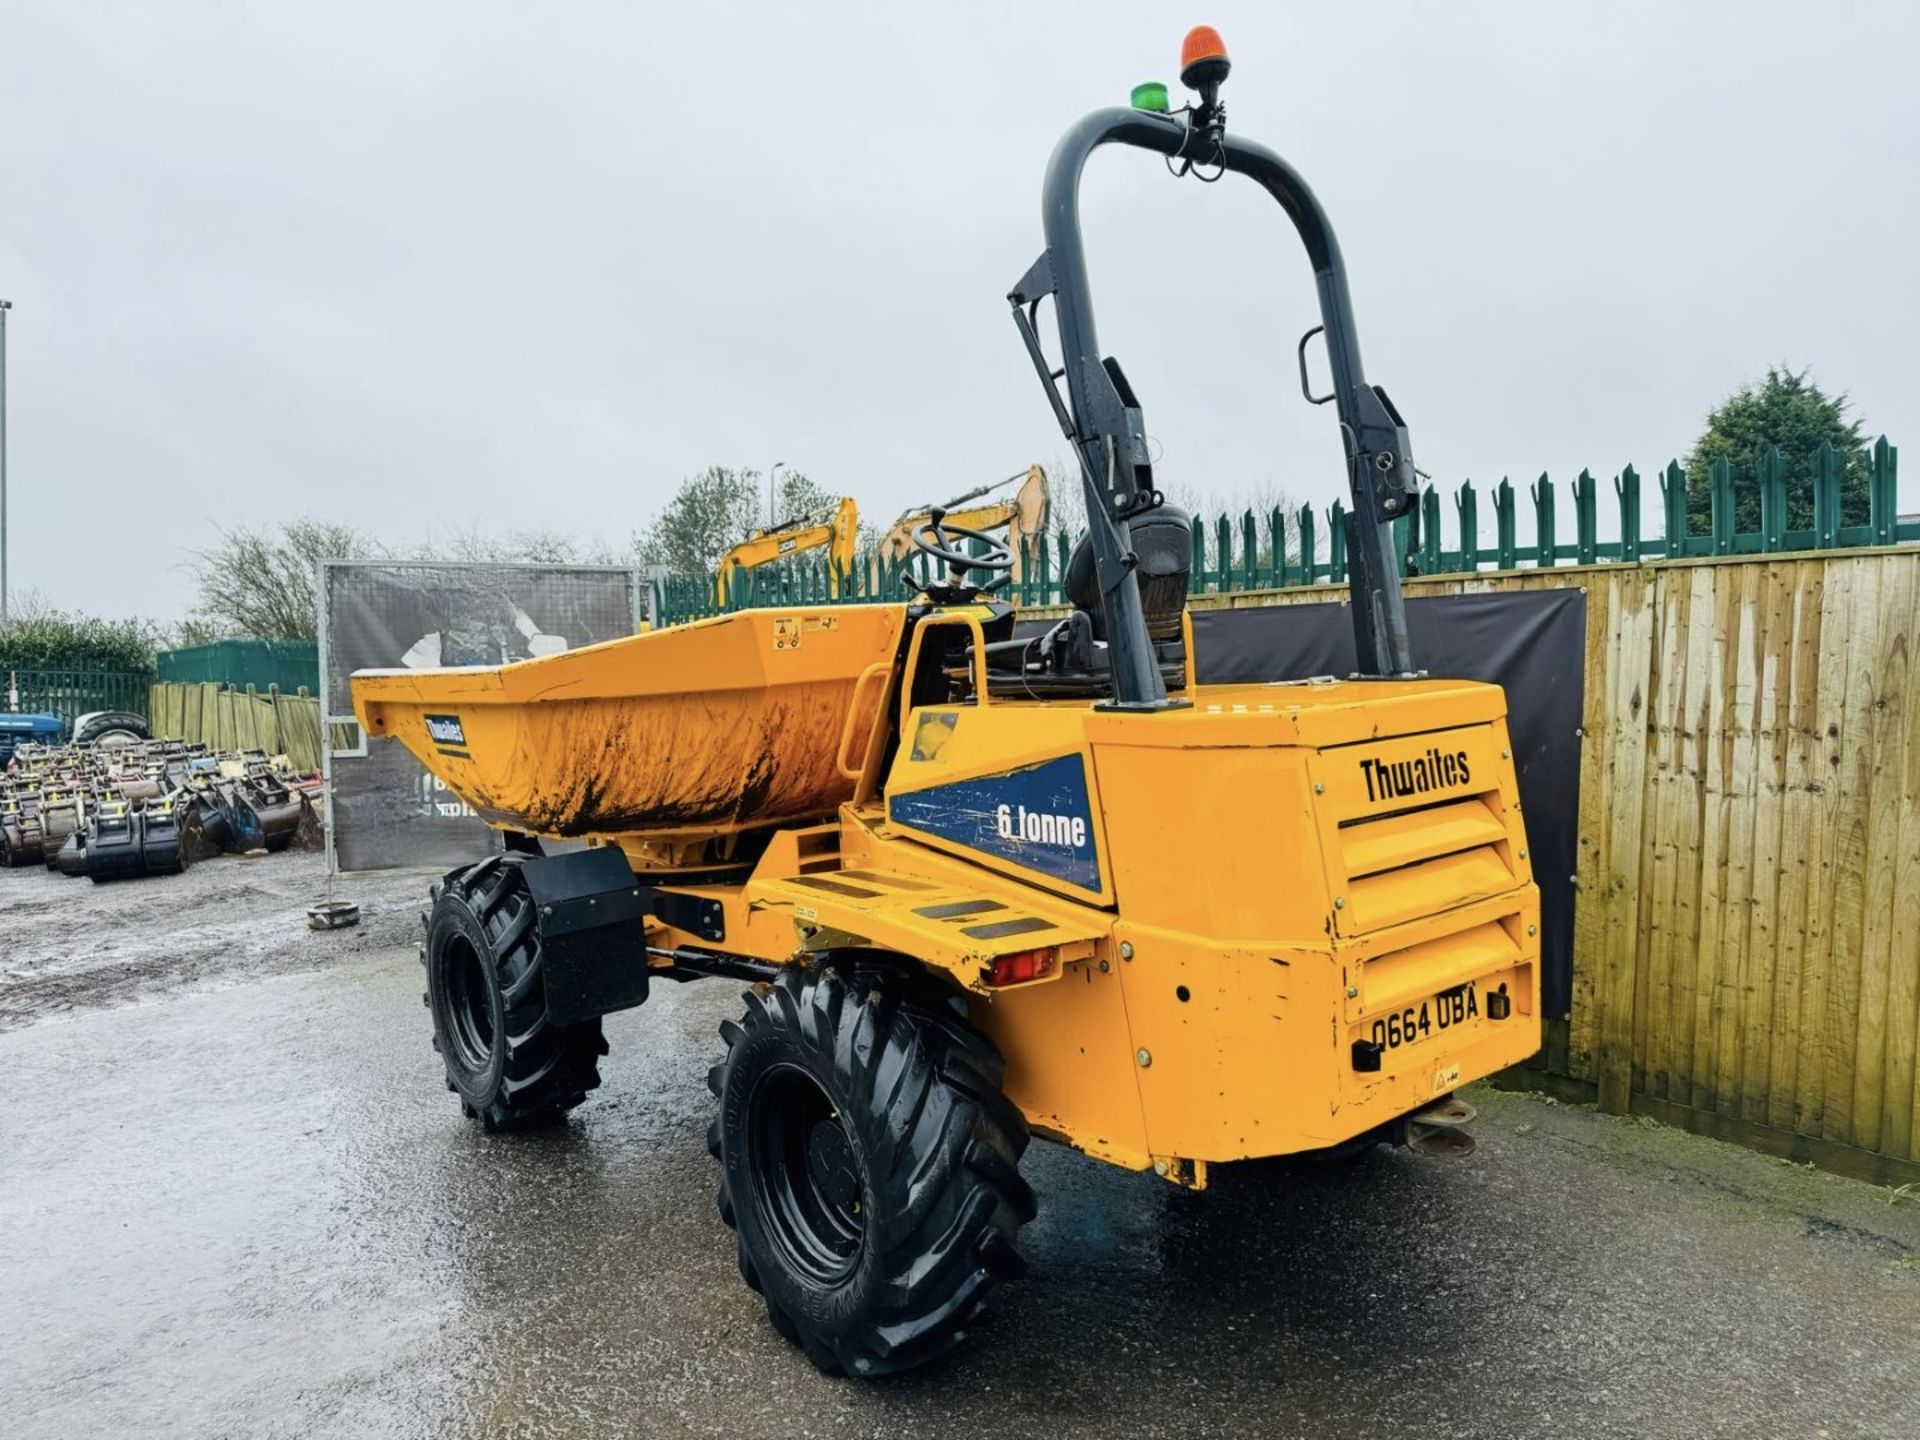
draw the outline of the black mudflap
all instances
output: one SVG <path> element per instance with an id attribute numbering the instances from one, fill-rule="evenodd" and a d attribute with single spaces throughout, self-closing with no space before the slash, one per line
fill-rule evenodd
<path id="1" fill-rule="evenodd" d="M 547 1016 L 554 1024 L 569 1025 L 642 1004 L 649 994 L 643 921 L 648 909 L 648 894 L 617 847 L 600 847 L 557 856 L 528 858 L 519 864 L 533 900 L 543 956 Z"/>

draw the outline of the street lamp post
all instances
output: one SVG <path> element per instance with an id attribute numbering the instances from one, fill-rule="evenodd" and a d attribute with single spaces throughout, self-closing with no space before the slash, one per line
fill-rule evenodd
<path id="1" fill-rule="evenodd" d="M 7 403 L 6 362 L 6 329 L 7 313 L 11 308 L 11 302 L 0 298 L 0 626 L 5 626 L 9 617 L 8 594 L 6 512 L 7 494 L 7 442 L 6 425 Z"/>
<path id="2" fill-rule="evenodd" d="M 778 524 L 776 489 L 776 477 L 778 470 L 785 467 L 786 462 L 775 462 L 769 471 L 769 495 L 768 528 L 772 528 Z"/>

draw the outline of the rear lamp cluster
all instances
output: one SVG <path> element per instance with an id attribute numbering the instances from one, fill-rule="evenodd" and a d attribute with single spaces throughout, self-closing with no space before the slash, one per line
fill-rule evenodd
<path id="1" fill-rule="evenodd" d="M 1044 978 L 1053 974 L 1057 966 L 1058 956 L 1057 948 L 1050 947 L 1023 951 L 997 957 L 993 961 L 987 979 L 988 985 L 996 987 L 1018 984 Z"/>

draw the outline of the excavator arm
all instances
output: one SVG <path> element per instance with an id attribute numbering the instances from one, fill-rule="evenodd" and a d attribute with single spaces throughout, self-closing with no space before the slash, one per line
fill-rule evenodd
<path id="1" fill-rule="evenodd" d="M 1021 539 L 1035 540 L 1045 534 L 1048 514 L 1048 500 L 1045 470 L 1039 465 L 1032 465 L 1020 477 L 1020 488 L 1007 498 L 970 507 L 968 503 L 1009 482 L 983 487 L 944 505 L 943 524 L 969 530 L 991 532 L 1006 530 L 1006 541 L 1015 558 L 1014 579 L 1020 579 Z M 930 508 L 901 516 L 879 541 L 879 556 L 890 562 L 897 562 L 915 551 L 913 535 L 932 520 Z"/>
<path id="2" fill-rule="evenodd" d="M 855 563 L 859 528 L 857 503 L 850 497 L 841 498 L 830 518 L 820 522 L 808 516 L 760 531 L 727 551 L 720 559 L 716 574 L 717 598 L 725 606 L 737 572 L 742 576 L 766 564 L 823 548 L 828 549 L 830 589 L 837 597 L 842 577 L 850 573 Z"/>

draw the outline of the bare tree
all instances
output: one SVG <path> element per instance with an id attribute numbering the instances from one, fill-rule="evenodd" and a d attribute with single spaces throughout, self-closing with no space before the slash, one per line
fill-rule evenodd
<path id="1" fill-rule="evenodd" d="M 244 529 L 222 532 L 217 544 L 195 553 L 191 564 L 197 600 L 181 633 L 205 640 L 233 636 L 263 639 L 314 638 L 316 633 L 315 563 L 324 559 L 369 559 L 384 554 L 384 548 L 351 525 L 301 518 L 283 522 L 276 531 Z"/>
<path id="2" fill-rule="evenodd" d="M 412 553 L 414 558 L 479 563 L 546 565 L 617 564 L 629 559 L 603 540 L 583 540 L 557 531 L 519 530 L 489 536 L 476 527 L 454 528 L 438 541 L 432 539 Z"/>
<path id="3" fill-rule="evenodd" d="M 23 627 L 36 625 L 61 614 L 48 595 L 38 588 L 29 587 L 23 590 L 9 591 L 7 612 L 9 624 Z"/>
<path id="4" fill-rule="evenodd" d="M 1207 552 L 1217 564 L 1217 522 L 1224 515 L 1233 526 L 1238 548 L 1241 520 L 1248 512 L 1254 516 L 1259 540 L 1259 564 L 1271 564 L 1270 521 L 1276 508 L 1282 515 L 1286 557 L 1290 563 L 1298 561 L 1298 498 L 1278 485 L 1270 482 L 1237 487 L 1212 487 L 1196 492 L 1169 493 L 1169 497 L 1205 526 Z M 1079 465 L 1071 455 L 1057 458 L 1047 466 L 1050 534 L 1065 532 L 1075 541 L 1087 531 L 1085 498 Z"/>
<path id="5" fill-rule="evenodd" d="M 1058 456 L 1046 466 L 1048 511 L 1047 530 L 1054 535 L 1062 531 L 1077 539 L 1087 528 L 1084 488 L 1079 463 L 1072 455 Z"/>

